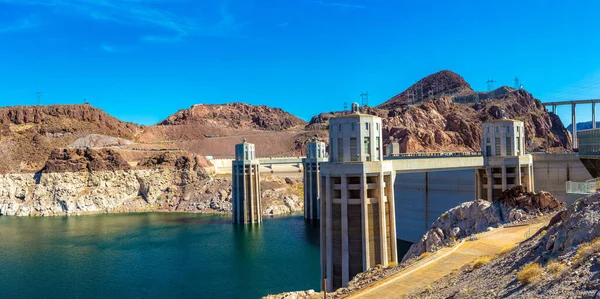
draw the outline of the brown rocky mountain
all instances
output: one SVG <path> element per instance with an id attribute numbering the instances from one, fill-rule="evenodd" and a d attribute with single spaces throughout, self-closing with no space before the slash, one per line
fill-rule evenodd
<path id="1" fill-rule="evenodd" d="M 245 138 L 269 145 L 259 149 L 258 153 L 265 156 L 282 155 L 298 155 L 296 141 L 302 139 L 303 133 L 304 121 L 280 109 L 238 103 L 221 105 L 196 105 L 188 109 L 179 111 L 159 124 L 152 126 L 141 126 L 121 121 L 99 109 L 86 105 L 17 106 L 0 108 L 0 154 L 8 158 L 0 160 L 0 173 L 19 172 L 34 172 L 46 167 L 48 157 L 58 163 L 58 153 L 53 150 L 73 147 L 110 147 L 120 152 L 129 164 L 135 165 L 157 149 L 183 150 L 200 155 L 233 155 L 233 145 Z M 86 160 L 86 152 L 61 152 L 61 155 L 76 156 Z M 82 167 L 87 169 L 88 164 L 69 165 L 63 165 L 58 168 L 74 168 Z"/>
<path id="2" fill-rule="evenodd" d="M 471 86 L 459 75 L 449 70 L 443 70 L 433 74 L 422 79 L 404 91 L 378 106 L 378 108 L 385 109 L 392 109 L 402 105 L 418 103 L 424 99 L 436 97 L 438 98 L 445 95 L 454 95 L 454 96 L 473 93 Z"/>
<path id="3" fill-rule="evenodd" d="M 571 149 L 571 136 L 557 116 L 547 112 L 541 102 L 524 90 L 517 90 L 507 87 L 502 87 L 486 93 L 472 91 L 469 85 L 460 76 L 449 71 L 443 71 L 424 78 L 404 92 L 394 97 L 377 107 L 362 107 L 361 112 L 383 117 L 384 144 L 394 141 L 400 142 L 401 152 L 471 151 L 480 150 L 481 132 L 481 123 L 491 119 L 499 118 L 503 109 L 506 117 L 524 121 L 525 126 L 528 150 L 547 149 L 551 151 L 565 151 Z M 342 113 L 340 112 L 321 113 L 312 118 L 307 128 L 313 130 L 326 129 L 330 118 Z M 408 102 L 408 92 L 421 85 L 428 88 L 424 90 L 431 90 L 432 86 L 444 86 L 444 89 L 432 89 L 437 91 L 430 97 L 413 100 L 413 95 Z"/>
<path id="4" fill-rule="evenodd" d="M 90 105 L 22 106 L 0 108 L 0 155 L 7 158 L 0 160 L 0 173 L 17 172 L 32 172 L 41 170 L 53 149 L 73 147 L 110 147 L 119 151 L 130 165 L 135 165 L 155 149 L 183 150 L 195 155 L 232 156 L 235 144 L 246 138 L 252 143 L 261 144 L 257 149 L 258 156 L 300 156 L 303 152 L 305 143 L 315 135 L 326 141 L 328 120 L 341 112 L 323 113 L 315 116 L 308 125 L 302 120 L 280 109 L 239 103 L 218 105 L 196 105 L 176 113 L 154 126 L 141 126 L 121 121 Z M 480 150 L 481 122 L 499 117 L 501 109 L 505 111 L 506 116 L 525 121 L 528 150 L 545 149 L 560 152 L 571 148 L 570 134 L 557 116 L 547 112 L 539 101 L 526 91 L 503 87 L 488 93 L 474 92 L 462 77 L 449 71 L 441 71 L 421 80 L 404 92 L 377 107 L 362 107 L 362 112 L 381 116 L 383 120 L 384 143 L 399 141 L 403 152 L 462 151 Z"/>
<path id="5" fill-rule="evenodd" d="M 199 124 L 207 126 L 226 127 L 240 129 L 254 129 L 274 131 L 281 131 L 300 126 L 306 125 L 305 121 L 292 115 L 278 108 L 273 108 L 265 106 L 257 106 L 241 103 L 230 103 L 232 104 L 214 105 L 206 104 L 196 105 L 184 110 L 179 111 L 157 125 L 182 125 Z"/>
<path id="6" fill-rule="evenodd" d="M 133 139 L 140 131 L 140 127 L 134 124 L 121 121 L 107 114 L 100 109 L 87 105 L 53 105 L 49 106 L 20 106 L 0 108 L 0 154 L 5 158 L 0 160 L 0 172 L 38 171 L 42 168 L 51 151 L 56 148 L 66 147 L 77 139 L 89 134 L 103 134 L 126 139 Z"/>

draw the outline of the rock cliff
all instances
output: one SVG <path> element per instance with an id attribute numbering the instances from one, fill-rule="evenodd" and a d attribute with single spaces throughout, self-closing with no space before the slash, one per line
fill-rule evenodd
<path id="1" fill-rule="evenodd" d="M 513 249 L 477 269 L 466 268 L 438 281 L 426 291 L 414 294 L 408 298 L 578 298 L 593 298 L 600 288 L 600 195 L 594 194 L 573 203 L 552 219 L 549 224 Z M 525 281 L 524 276 L 526 266 L 535 264 L 538 266 L 535 272 L 531 271 Z"/>
<path id="2" fill-rule="evenodd" d="M 505 224 L 518 222 L 537 217 L 543 214 L 556 212 L 562 208 L 565 204 L 560 202 L 549 193 L 544 191 L 535 194 L 525 192 L 522 186 L 517 186 L 503 192 L 502 196 L 495 202 L 486 201 L 481 199 L 464 203 L 442 214 L 432 225 L 419 242 L 413 244 L 402 260 L 406 261 L 419 256 L 425 252 L 434 252 L 446 246 L 450 246 L 456 241 Z"/>
<path id="3" fill-rule="evenodd" d="M 204 213 L 219 213 L 230 214 L 232 210 L 231 201 L 231 179 L 205 177 L 201 173 L 190 170 L 179 170 L 172 168 L 156 168 L 154 169 L 138 169 L 107 171 L 91 171 L 27 174 L 8 174 L 0 175 L 0 215 L 35 216 L 53 216 L 127 212 L 170 211 Z M 300 180 L 292 180 L 292 184 L 280 183 L 283 179 L 266 176 L 260 182 L 267 186 L 262 188 L 263 215 L 277 215 L 303 210 L 303 199 L 297 195 L 302 190 Z"/>
<path id="4" fill-rule="evenodd" d="M 144 159 L 135 167 L 130 166 L 119 153 L 110 149 L 61 149 L 52 152 L 43 170 L 37 173 L 21 174 L 6 174 L 0 176 L 0 215 L 37 216 L 71 215 L 103 213 L 155 211 L 179 211 L 203 213 L 231 213 L 231 179 L 211 178 L 205 169 L 211 164 L 202 157 L 190 155 L 184 152 L 161 152 Z M 302 191 L 301 180 L 263 176 L 262 198 L 265 215 L 274 215 L 288 213 L 301 210 L 304 204 L 299 195 Z"/>

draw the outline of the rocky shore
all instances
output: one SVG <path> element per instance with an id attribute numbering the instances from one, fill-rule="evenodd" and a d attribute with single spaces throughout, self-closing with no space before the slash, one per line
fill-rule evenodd
<path id="1" fill-rule="evenodd" d="M 111 150 L 70 149 L 53 151 L 43 170 L 36 173 L 0 174 L 0 215 L 33 216 L 53 216 L 112 213 L 162 211 L 227 214 L 232 212 L 231 195 L 231 178 L 215 178 L 206 171 L 207 166 L 201 158 L 184 154 L 168 153 L 161 153 L 151 157 L 133 167 L 128 164 L 115 152 Z M 300 179 L 261 176 L 263 215 L 279 215 L 303 210 L 302 183 Z"/>

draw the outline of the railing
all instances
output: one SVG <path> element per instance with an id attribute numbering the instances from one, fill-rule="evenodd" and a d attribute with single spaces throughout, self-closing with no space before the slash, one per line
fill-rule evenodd
<path id="1" fill-rule="evenodd" d="M 387 156 L 387 157 L 410 158 L 416 158 L 420 157 L 424 158 L 439 157 L 461 157 L 476 156 L 480 156 L 482 155 L 481 151 L 473 151 L 471 152 L 450 152 L 416 153 L 408 153 L 392 154 Z"/>
<path id="2" fill-rule="evenodd" d="M 584 182 L 577 182 L 567 181 L 566 184 L 566 192 L 568 193 L 583 194 L 592 194 L 597 192 L 600 188 L 600 178 L 599 178 L 588 180 Z"/>

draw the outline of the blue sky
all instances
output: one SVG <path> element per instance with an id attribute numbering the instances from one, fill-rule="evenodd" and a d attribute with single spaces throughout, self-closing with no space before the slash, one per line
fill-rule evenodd
<path id="1" fill-rule="evenodd" d="M 517 75 L 532 94 L 543 101 L 600 97 L 600 26 L 597 22 L 600 1 L 413 1 L 379 0 L 201 0 L 0 0 L 0 106 L 37 104 L 35 93 L 42 90 L 44 104 L 82 103 L 84 99 L 123 120 L 152 125 L 178 110 L 199 103 L 225 103 L 238 101 L 279 107 L 306 119 L 320 112 L 342 109 L 344 101 L 359 101 L 362 90 L 370 92 L 370 105 L 380 104 L 424 76 L 448 68 L 460 74 L 477 90 L 486 90 L 485 81 L 492 77 L 500 85 L 511 85 Z M 583 106 L 578 109 L 578 121 L 590 120 L 590 108 Z M 559 108 L 559 114 L 568 125 L 570 108 Z"/>

